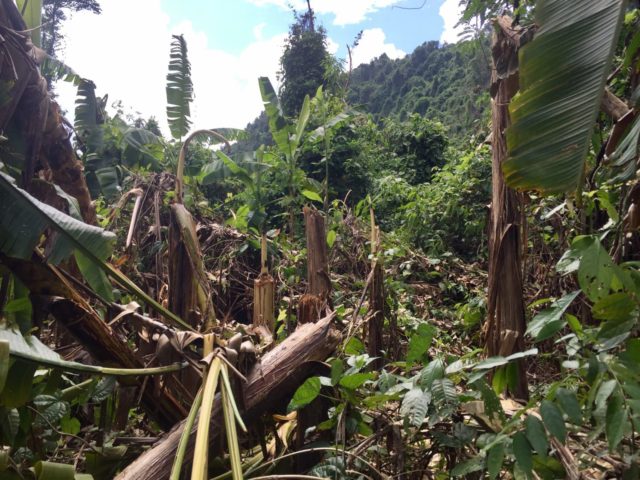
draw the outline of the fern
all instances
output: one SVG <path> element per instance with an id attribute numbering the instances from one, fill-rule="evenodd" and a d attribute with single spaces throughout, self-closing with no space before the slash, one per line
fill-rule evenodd
<path id="1" fill-rule="evenodd" d="M 166 89 L 167 97 L 167 118 L 172 136 L 176 139 L 180 139 L 188 133 L 191 125 L 190 114 L 190 104 L 193 99 L 193 87 L 191 77 L 191 68 L 187 53 L 187 45 L 183 35 L 173 35 L 173 40 L 171 44 L 169 70 Z"/>

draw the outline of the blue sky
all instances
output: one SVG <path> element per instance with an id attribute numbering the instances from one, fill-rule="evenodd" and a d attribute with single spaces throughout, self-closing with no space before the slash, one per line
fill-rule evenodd
<path id="1" fill-rule="evenodd" d="M 290 9 L 286 6 L 287 2 L 238 0 L 221 2 L 204 2 L 196 0 L 162 0 L 162 7 L 169 14 L 174 25 L 184 21 L 191 21 L 195 28 L 207 32 L 210 46 L 214 48 L 223 48 L 232 53 L 238 53 L 255 40 L 254 29 L 259 28 L 263 36 L 268 37 L 287 31 L 293 17 Z M 318 14 L 318 18 L 327 31 L 330 38 L 339 45 L 337 55 L 343 59 L 346 55 L 346 45 L 351 44 L 359 31 L 375 28 L 382 28 L 388 41 L 405 52 L 410 52 L 417 46 L 428 40 L 439 40 L 444 30 L 444 22 L 438 11 L 444 0 L 427 0 L 422 8 L 409 10 L 396 7 L 416 7 L 422 5 L 422 0 L 402 0 L 366 14 L 361 21 L 354 21 L 359 12 L 352 8 L 350 18 L 338 18 L 335 12 L 325 11 Z M 326 1 L 316 0 L 310 3 L 319 13 L 326 8 Z M 348 4 L 351 0 L 341 0 Z"/>
<path id="2" fill-rule="evenodd" d="M 195 93 L 192 114 L 194 128 L 243 127 L 260 113 L 262 106 L 257 85 L 258 76 L 269 76 L 275 85 L 279 59 L 289 26 L 293 19 L 288 3 L 292 4 L 300 11 L 306 8 L 306 0 L 100 0 L 103 12 L 100 16 L 85 12 L 72 15 L 63 28 L 66 42 L 59 56 L 81 75 L 94 81 L 99 95 L 108 94 L 110 102 L 120 101 L 125 111 L 134 116 L 157 117 L 164 131 L 168 132 L 165 111 L 165 82 L 172 34 L 183 34 L 187 41 Z M 354 52 L 354 67 L 385 53 L 392 58 L 401 58 L 423 42 L 431 40 L 455 42 L 458 36 L 455 27 L 459 15 L 458 0 L 426 0 L 422 9 L 406 10 L 394 7 L 419 7 L 423 0 L 312 0 L 312 6 L 327 32 L 330 51 L 341 58 L 346 58 L 346 45 L 351 44 L 359 31 L 363 31 L 362 40 Z M 61 105 L 69 112 L 73 111 L 76 92 L 72 86 L 60 82 L 57 88 Z"/>

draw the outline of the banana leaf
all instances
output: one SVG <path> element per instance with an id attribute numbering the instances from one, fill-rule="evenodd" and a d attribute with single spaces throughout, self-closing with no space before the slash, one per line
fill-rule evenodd
<path id="1" fill-rule="evenodd" d="M 625 137 L 609 159 L 610 165 L 617 173 L 612 181 L 625 181 L 631 178 L 635 174 L 640 144 L 640 116 L 637 117 Z"/>
<path id="2" fill-rule="evenodd" d="M 191 68 L 187 53 L 187 45 L 183 35 L 173 35 L 173 39 L 171 44 L 169 70 L 167 77 L 166 95 L 167 97 L 167 118 L 172 136 L 178 140 L 185 136 L 189 131 L 191 123 L 190 118 L 190 104 L 193 99 L 193 87 L 191 77 Z"/>
<path id="3" fill-rule="evenodd" d="M 31 30 L 31 37 L 33 44 L 37 47 L 41 47 L 41 22 L 43 4 L 42 0 L 17 0 L 17 7 L 22 15 L 28 30 Z"/>
<path id="4" fill-rule="evenodd" d="M 176 371 L 185 367 L 187 363 L 181 364 L 178 363 L 161 367 L 133 369 L 111 368 L 91 365 L 87 365 L 75 362 L 65 361 L 55 352 L 42 343 L 39 339 L 34 336 L 30 335 L 26 337 L 14 330 L 5 327 L 0 329 L 0 343 L 9 342 L 9 353 L 12 357 L 36 364 L 54 368 L 59 368 L 68 371 L 80 372 L 94 374 L 117 376 L 134 376 L 159 374 Z"/>
<path id="5" fill-rule="evenodd" d="M 519 190 L 536 190 L 548 194 L 572 191 L 578 187 L 584 176 L 585 163 L 591 137 L 619 33 L 625 2 L 621 0 L 606 0 L 583 2 L 572 0 L 541 0 L 536 6 L 536 23 L 539 27 L 534 39 L 520 50 L 520 93 L 513 99 L 509 108 L 512 124 L 507 130 L 508 159 L 503 163 L 503 172 L 508 185 Z"/>

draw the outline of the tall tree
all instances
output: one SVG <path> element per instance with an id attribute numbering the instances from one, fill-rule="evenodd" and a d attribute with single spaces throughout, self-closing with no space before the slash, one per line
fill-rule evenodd
<path id="1" fill-rule="evenodd" d="M 54 56 L 64 38 L 61 29 L 63 22 L 67 20 L 67 14 L 83 11 L 89 11 L 97 14 L 101 14 L 101 6 L 97 0 L 43 0 L 43 6 L 42 29 L 42 47 L 50 56 Z"/>
<path id="2" fill-rule="evenodd" d="M 285 116 L 297 116 L 306 95 L 313 96 L 319 86 L 325 84 L 326 76 L 326 68 L 330 59 L 326 44 L 327 37 L 324 27 L 316 28 L 315 14 L 308 1 L 308 10 L 302 14 L 294 13 L 295 22 L 291 25 L 288 38 L 280 61 L 281 67 L 278 78 L 281 82 L 280 92 L 280 100 Z"/>

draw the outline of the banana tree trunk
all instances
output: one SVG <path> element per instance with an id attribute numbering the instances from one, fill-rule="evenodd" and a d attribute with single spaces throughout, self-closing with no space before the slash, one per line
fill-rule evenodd
<path id="1" fill-rule="evenodd" d="M 28 191 L 33 174 L 41 170 L 64 191 L 77 199 L 82 216 L 87 223 L 95 224 L 96 220 L 95 208 L 92 204 L 83 173 L 82 165 L 78 160 L 71 143 L 71 129 L 65 127 L 65 121 L 60 112 L 60 107 L 49 96 L 44 78 L 41 76 L 37 62 L 41 56 L 29 39 L 27 28 L 13 0 L 0 0 L 0 25 L 4 27 L 3 32 L 4 41 L 0 57 L 0 81 L 10 86 L 6 96 L 9 99 L 0 106 L 0 129 L 4 131 L 13 126 L 14 134 L 24 139 L 27 146 L 23 171 L 23 185 Z"/>
<path id="2" fill-rule="evenodd" d="M 523 195 L 506 186 L 502 170 L 502 163 L 506 160 L 507 152 L 505 132 L 510 122 L 508 107 L 510 101 L 518 89 L 518 58 L 519 36 L 511 26 L 511 20 L 506 16 L 497 20 L 498 27 L 494 34 L 492 46 L 493 68 L 491 89 L 492 99 L 492 198 L 489 240 L 488 318 L 485 327 L 485 348 L 488 356 L 505 356 L 524 349 L 524 336 L 526 328 L 523 292 L 522 255 L 525 219 L 523 205 Z M 527 380 L 524 362 L 520 360 L 515 365 L 515 381 L 510 382 L 510 392 L 518 398 L 528 398 Z"/>

